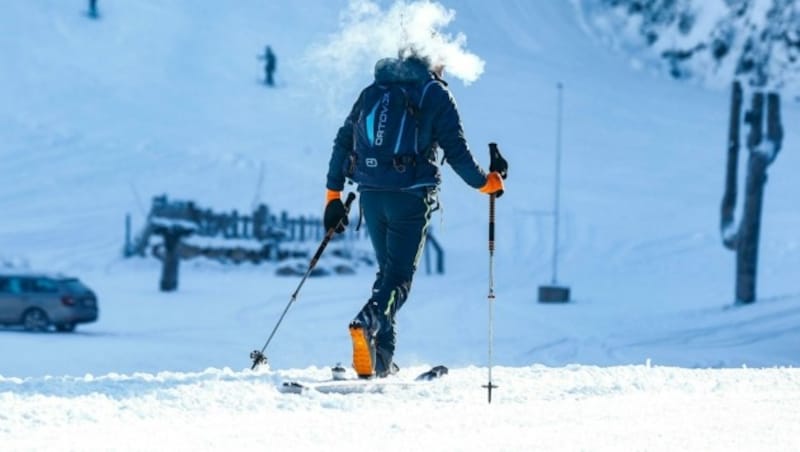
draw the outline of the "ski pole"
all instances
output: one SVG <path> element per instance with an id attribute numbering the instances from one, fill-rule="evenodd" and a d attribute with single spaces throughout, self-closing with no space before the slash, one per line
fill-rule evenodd
<path id="1" fill-rule="evenodd" d="M 305 273 L 282 313 L 263 347 L 259 350 L 255 350 L 250 353 L 250 357 L 253 361 L 251 368 L 252 371 L 260 364 L 266 363 L 267 359 L 264 353 L 291 306 L 296 300 L 300 290 L 321 256 L 324 250 L 334 235 L 337 228 L 343 223 L 341 219 L 337 225 L 327 230 L 325 235 L 320 245 L 311 260 Z M 349 193 L 345 203 L 345 218 L 349 212 L 350 207 L 356 196 L 353 192 Z"/>
<path id="2" fill-rule="evenodd" d="M 495 297 L 494 292 L 494 260 L 495 238 L 495 201 L 497 196 L 502 195 L 502 190 L 496 194 L 491 194 L 489 202 L 489 235 L 488 239 L 489 259 L 489 284 L 488 303 L 489 307 L 488 350 L 488 383 L 482 387 L 487 388 L 488 396 L 488 403 L 491 403 L 492 397 L 492 389 L 497 388 L 492 382 L 493 354 L 493 306 Z M 489 143 L 490 157 L 490 171 L 498 171 L 504 180 L 507 176 L 507 163 L 500 153 L 496 143 Z"/>
<path id="3" fill-rule="evenodd" d="M 488 392 L 488 403 L 492 402 L 492 389 L 498 387 L 492 383 L 493 351 L 493 305 L 495 297 L 494 292 L 493 270 L 494 242 L 495 212 L 495 194 L 490 194 L 489 215 L 489 282 L 488 305 L 489 309 L 488 348 L 488 383 L 483 386 Z"/>

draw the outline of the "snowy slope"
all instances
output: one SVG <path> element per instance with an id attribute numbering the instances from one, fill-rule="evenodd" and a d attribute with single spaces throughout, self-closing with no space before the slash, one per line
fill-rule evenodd
<path id="1" fill-rule="evenodd" d="M 755 370 L 696 370 L 634 366 L 607 368 L 572 366 L 557 369 L 535 366 L 524 368 L 498 368 L 495 373 L 504 385 L 496 390 L 490 407 L 480 386 L 485 376 L 481 369 L 463 367 L 443 380 L 418 389 L 361 395 L 281 395 L 272 386 L 283 376 L 304 375 L 323 376 L 328 370 L 313 368 L 269 374 L 212 370 L 196 373 L 168 373 L 49 379 L 0 379 L 0 405 L 15 408 L 9 417 L 7 409 L 0 413 L 0 434 L 5 450 L 301 450 L 320 451 L 359 445 L 391 451 L 423 450 L 492 451 L 613 450 L 796 450 L 798 441 L 800 380 L 796 371 L 775 369 Z"/>
<path id="2" fill-rule="evenodd" d="M 487 201 L 445 168 L 441 213 L 434 214 L 433 229 L 447 253 L 446 276 L 418 275 L 411 298 L 400 315 L 397 360 L 409 372 L 442 362 L 454 369 L 448 380 L 421 393 L 343 398 L 336 396 L 295 397 L 277 394 L 272 384 L 289 375 L 326 376 L 326 366 L 349 359 L 346 324 L 364 301 L 374 270 L 364 267 L 355 276 L 309 280 L 267 352 L 272 367 L 251 375 L 247 353 L 262 346 L 299 280 L 273 276 L 273 266 L 233 268 L 195 261 L 182 264 L 179 292 L 158 293 L 159 262 L 120 258 L 125 213 L 140 227 L 152 196 L 163 193 L 220 209 L 248 210 L 254 198 L 294 213 L 320 214 L 331 138 L 361 84 L 367 82 L 373 61 L 360 61 L 361 78 L 333 72 L 329 61 L 311 59 L 309 50 L 337 32 L 347 1 L 239 1 L 235 6 L 209 1 L 100 2 L 102 21 L 88 21 L 76 5 L 54 0 L 8 3 L 0 17 L 0 48 L 5 56 L 0 73 L 0 203 L 0 259 L 79 276 L 99 293 L 101 318 L 71 334 L 26 334 L 16 329 L 0 329 L 0 441 L 14 449 L 203 449 L 326 448 L 358 438 L 391 440 L 396 450 L 440 444 L 447 450 L 660 449 L 797 449 L 800 322 L 800 212 L 797 208 L 797 138 L 790 125 L 800 120 L 796 103 L 784 104 L 785 148 L 770 171 L 762 226 L 759 289 L 762 300 L 746 308 L 732 308 L 734 256 L 721 246 L 717 229 L 723 185 L 728 95 L 632 69 L 626 56 L 613 53 L 584 34 L 570 2 L 464 0 L 444 3 L 458 12 L 451 28 L 468 36 L 467 48 L 486 61 L 485 73 L 471 86 L 449 79 L 477 160 L 487 164 L 486 142 L 497 141 L 511 163 L 506 195 L 498 201 L 494 357 L 499 388 L 492 412 L 485 409 L 488 267 L 486 237 Z M 561 307 L 536 304 L 537 285 L 550 282 L 551 210 L 557 82 L 565 85 L 560 282 L 572 286 L 574 301 Z M 278 56 L 278 89 L 263 87 L 258 54 L 270 43 Z M 88 442 L 68 435 L 76 429 L 87 432 Z M 376 426 L 364 436 L 364 416 Z M 257 182 L 262 166 L 266 178 L 258 191 Z M 487 423 L 492 436 L 478 434 Z"/>

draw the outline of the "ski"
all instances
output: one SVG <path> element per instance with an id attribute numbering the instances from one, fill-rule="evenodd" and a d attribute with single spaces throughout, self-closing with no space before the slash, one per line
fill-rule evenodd
<path id="1" fill-rule="evenodd" d="M 354 393 L 382 393 L 387 391 L 411 389 L 426 384 L 430 381 L 438 379 L 448 373 L 448 367 L 441 365 L 433 367 L 429 370 L 420 374 L 412 380 L 401 379 L 394 376 L 383 378 L 364 379 L 356 378 L 347 378 L 342 376 L 343 370 L 340 366 L 332 368 L 333 378 L 329 380 L 307 382 L 295 380 L 285 381 L 278 388 L 280 392 L 285 393 L 300 394 L 315 391 L 321 393 L 349 394 Z"/>

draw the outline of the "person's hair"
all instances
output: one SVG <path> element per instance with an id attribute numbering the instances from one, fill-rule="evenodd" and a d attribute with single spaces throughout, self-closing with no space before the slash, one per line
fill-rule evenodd
<path id="1" fill-rule="evenodd" d="M 398 57 L 400 60 L 415 59 L 423 63 L 429 70 L 433 70 L 435 66 L 442 66 L 441 64 L 435 65 L 432 61 L 430 57 L 421 53 L 416 47 L 410 45 L 400 48 L 398 51 Z"/>

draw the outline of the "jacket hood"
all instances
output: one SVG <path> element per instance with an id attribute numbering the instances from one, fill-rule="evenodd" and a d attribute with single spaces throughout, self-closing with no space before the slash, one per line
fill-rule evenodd
<path id="1" fill-rule="evenodd" d="M 427 62 L 420 58 L 416 57 L 403 58 L 405 59 L 393 58 L 385 58 L 378 61 L 375 66 L 375 81 L 380 83 L 403 82 L 423 82 L 430 79 L 432 76 L 428 68 Z"/>

